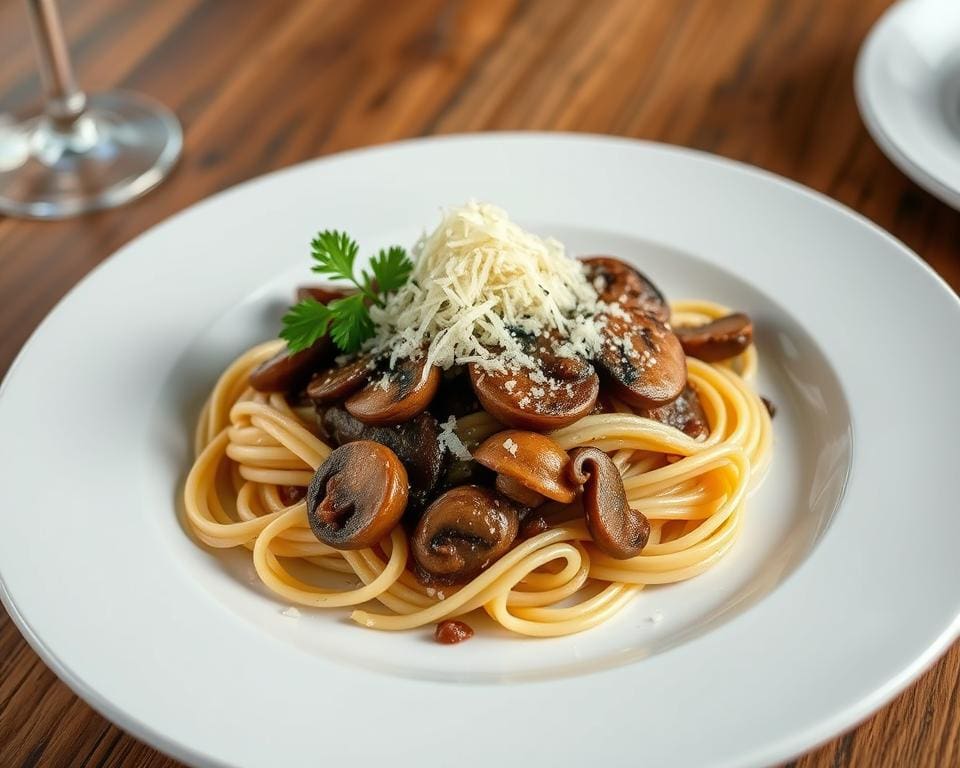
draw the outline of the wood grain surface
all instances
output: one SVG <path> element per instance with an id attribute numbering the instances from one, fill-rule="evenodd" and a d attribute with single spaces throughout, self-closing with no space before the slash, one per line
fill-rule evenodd
<path id="1" fill-rule="evenodd" d="M 860 211 L 909 245 L 955 288 L 960 290 L 960 215 L 936 201 L 900 174 L 872 143 L 857 114 L 852 89 L 853 64 L 864 35 L 889 3 L 882 0 L 225 0 L 63 0 L 63 13 L 81 81 L 90 91 L 120 86 L 153 95 L 177 111 L 185 130 L 185 155 L 171 179 L 146 197 L 121 209 L 56 224 L 0 219 L 0 374 L 4 374 L 29 334 L 66 291 L 115 249 L 160 220 L 213 193 L 267 171 L 352 147 L 429 134 L 502 129 L 548 129 L 618 134 L 690 146 L 752 163 L 809 185 Z M 0 610 L 0 766 L 172 766 L 176 763 L 121 732 L 71 693 L 27 646 L 8 617 Z M 798 768 L 960 765 L 960 644 L 902 695 L 866 723 L 794 762 Z M 22 112 L 36 106 L 39 86 L 22 2 L 0 0 L 0 112 Z"/>

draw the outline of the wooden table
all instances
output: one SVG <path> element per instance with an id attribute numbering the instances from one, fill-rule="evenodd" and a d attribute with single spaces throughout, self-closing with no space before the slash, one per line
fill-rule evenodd
<path id="1" fill-rule="evenodd" d="M 802 182 L 864 213 L 913 248 L 955 288 L 960 290 L 960 215 L 935 200 L 901 175 L 874 146 L 858 116 L 851 87 L 854 60 L 864 35 L 888 3 L 882 0 L 273 0 L 63 0 L 66 25 L 82 81 L 91 91 L 120 85 L 156 96 L 176 111 L 185 127 L 185 154 L 173 177 L 146 198 L 122 209 L 55 224 L 0 219 L 0 374 L 5 372 L 28 335 L 67 290 L 119 246 L 171 214 L 219 190 L 265 172 L 342 149 L 429 134 L 498 129 L 550 129 L 618 134 L 686 145 L 752 163 Z M 0 766 L 170 766 L 174 763 L 111 725 L 70 692 L 30 650 L 7 616 L 0 610 Z M 897 700 L 863 725 L 790 765 L 801 766 L 943 766 L 960 764 L 960 644 Z M 36 103 L 38 87 L 22 2 L 0 1 L 0 111 L 20 111 Z"/>

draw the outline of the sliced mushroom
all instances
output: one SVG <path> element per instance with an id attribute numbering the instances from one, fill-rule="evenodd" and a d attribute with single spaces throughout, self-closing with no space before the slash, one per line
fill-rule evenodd
<path id="1" fill-rule="evenodd" d="M 544 516 L 540 514 L 530 514 L 524 519 L 519 532 L 519 537 L 524 539 L 531 538 L 547 531 L 550 527 L 550 525 Z"/>
<path id="2" fill-rule="evenodd" d="M 341 401 L 355 392 L 370 379 L 372 367 L 372 359 L 368 356 L 364 356 L 344 366 L 331 368 L 319 373 L 312 378 L 306 390 L 306 394 L 318 405 Z"/>
<path id="3" fill-rule="evenodd" d="M 569 425 L 592 411 L 599 392 L 599 380 L 593 366 L 581 358 L 559 356 L 553 350 L 554 341 L 547 336 L 531 342 L 527 351 L 539 366 L 535 369 L 522 369 L 505 372 L 487 372 L 473 362 L 469 366 L 470 380 L 474 391 L 484 409 L 500 422 L 518 429 L 547 431 Z"/>
<path id="4" fill-rule="evenodd" d="M 496 474 L 494 484 L 497 491 L 526 508 L 535 509 L 547 501 L 546 497 L 531 489 L 515 478 L 502 474 Z"/>
<path id="5" fill-rule="evenodd" d="M 498 473 L 496 489 L 525 506 L 537 507 L 546 497 L 562 503 L 572 503 L 576 494 L 576 486 L 572 484 L 566 472 L 569 457 L 563 449 L 547 436 L 534 432 L 515 430 L 508 430 L 494 434 L 485 440 L 473 454 L 476 461 Z"/>
<path id="6" fill-rule="evenodd" d="M 344 550 L 360 549 L 374 546 L 388 535 L 399 521 L 406 507 L 408 495 L 407 473 L 402 463 L 390 449 L 374 441 L 356 441 L 335 449 L 318 469 L 308 489 L 307 498 L 308 519 L 312 531 L 319 540 L 337 549 Z"/>
<path id="7" fill-rule="evenodd" d="M 386 446 L 393 451 L 405 467 L 410 485 L 409 511 L 423 510 L 436 488 L 444 470 L 445 456 L 438 439 L 440 430 L 436 419 L 428 413 L 423 413 L 402 424 L 389 427 L 367 425 L 355 418 L 341 407 L 333 406 L 325 410 L 320 420 L 321 427 L 334 443 L 340 446 L 360 440 L 370 440 Z"/>
<path id="8" fill-rule="evenodd" d="M 753 328 L 751 319 L 745 313 L 733 313 L 700 326 L 675 328 L 674 331 L 681 343 L 686 354 L 707 362 L 715 362 L 736 356 L 749 347 L 753 337 Z"/>
<path id="9" fill-rule="evenodd" d="M 336 349 L 329 336 L 323 336 L 307 349 L 292 354 L 285 348 L 268 360 L 261 364 L 250 374 L 249 382 L 255 390 L 268 392 L 276 391 L 289 392 L 298 390 L 316 370 L 332 364 Z M 324 304 L 347 295 L 347 292 L 333 287 L 305 286 L 298 288 L 296 296 L 298 302 L 307 297 L 312 298 Z"/>
<path id="10" fill-rule="evenodd" d="M 434 501 L 424 513 L 412 537 L 411 547 L 416 563 L 428 578 L 445 583 L 462 583 L 473 578 L 508 551 L 517 535 L 519 524 L 518 512 L 511 502 L 488 489 L 468 484 L 449 490 Z"/>
<path id="11" fill-rule="evenodd" d="M 613 395 L 638 408 L 655 408 L 669 403 L 679 395 L 687 381 L 686 359 L 680 342 L 668 327 L 652 316 L 638 310 L 628 310 L 626 314 L 605 314 L 601 331 L 601 349 L 596 360 L 600 368 L 605 373 Z"/>
<path id="12" fill-rule="evenodd" d="M 612 304 L 616 303 L 626 308 L 641 309 L 664 323 L 670 322 L 670 307 L 662 292 L 644 274 L 622 261 L 611 256 L 591 256 L 582 259 L 587 268 L 587 277 L 597 291 L 601 300 Z"/>
<path id="13" fill-rule="evenodd" d="M 362 390 L 352 395 L 346 402 L 346 408 L 354 416 L 367 424 L 382 425 L 398 424 L 408 420 L 425 410 L 435 395 L 440 382 L 440 370 L 435 365 L 426 370 L 425 360 L 399 361 L 394 369 L 387 372 L 379 379 L 375 376 Z"/>
<path id="14" fill-rule="evenodd" d="M 678 397 L 672 402 L 659 408 L 639 411 L 638 415 L 647 417 L 676 428 L 691 437 L 696 438 L 709 433 L 709 425 L 696 390 L 687 385 Z"/>
<path id="15" fill-rule="evenodd" d="M 317 340 L 311 347 L 296 353 L 290 353 L 286 347 L 254 369 L 249 376 L 249 383 L 253 388 L 263 392 L 288 392 L 296 390 L 308 380 L 313 372 L 332 363 L 336 350 L 328 335 Z"/>
<path id="16" fill-rule="evenodd" d="M 311 298 L 323 304 L 326 304 L 337 299 L 343 298 L 355 292 L 354 290 L 347 290 L 331 285 L 311 285 L 297 287 L 296 296 L 297 302 L 302 301 L 307 298 Z"/>
<path id="17" fill-rule="evenodd" d="M 605 452 L 593 447 L 581 447 L 573 450 L 570 455 L 569 476 L 572 481 L 583 485 L 583 506 L 588 529 L 596 545 L 612 558 L 625 559 L 639 555 L 646 544 L 650 533 L 650 524 L 643 514 L 629 507 L 620 473 L 613 461 Z"/>

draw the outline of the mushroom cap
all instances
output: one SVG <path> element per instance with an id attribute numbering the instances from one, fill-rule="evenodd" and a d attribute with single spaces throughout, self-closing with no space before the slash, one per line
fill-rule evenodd
<path id="1" fill-rule="evenodd" d="M 338 402 L 351 395 L 368 381 L 371 375 L 371 361 L 369 357 L 362 357 L 344 366 L 331 368 L 320 372 L 312 378 L 306 389 L 306 394 L 318 405 Z"/>
<path id="2" fill-rule="evenodd" d="M 546 497 L 531 489 L 515 478 L 502 474 L 496 474 L 494 483 L 496 490 L 519 504 L 523 507 L 530 509 L 535 509 L 547 501 Z"/>
<path id="3" fill-rule="evenodd" d="M 312 531 L 319 540 L 339 550 L 363 549 L 374 546 L 388 535 L 399 521 L 405 509 L 408 496 L 407 473 L 402 463 L 388 447 L 372 441 L 362 440 L 344 445 L 334 450 L 316 472 L 307 492 L 307 516 Z"/>
<path id="4" fill-rule="evenodd" d="M 502 423 L 518 429 L 537 430 L 559 429 L 576 421 L 592 411 L 599 392 L 599 379 L 592 365 L 583 358 L 560 356 L 553 351 L 557 340 L 555 333 L 549 332 L 524 340 L 524 351 L 537 362 L 537 369 L 522 368 L 503 372 L 485 371 L 475 363 L 468 364 L 471 386 L 484 409 Z"/>
<path id="5" fill-rule="evenodd" d="M 516 507 L 508 500 L 485 488 L 470 485 L 456 487 L 442 494 L 426 509 L 415 530 L 411 542 L 411 550 L 418 566 L 429 577 L 447 583 L 462 583 L 476 576 L 510 549 L 519 529 L 519 516 Z"/>
<path id="6" fill-rule="evenodd" d="M 444 452 L 439 443 L 440 428 L 435 418 L 429 413 L 422 413 L 403 423 L 395 426 L 379 426 L 367 425 L 352 416 L 341 406 L 332 406 L 325 409 L 320 419 L 323 430 L 336 444 L 341 446 L 358 440 L 369 440 L 384 445 L 394 452 L 406 468 L 410 487 L 409 492 L 408 513 L 423 509 L 437 487 L 444 469 Z"/>
<path id="7" fill-rule="evenodd" d="M 591 256 L 581 258 L 587 268 L 587 279 L 595 286 L 602 301 L 627 307 L 640 309 L 654 316 L 663 323 L 669 322 L 671 312 L 669 305 L 664 295 L 654 283 L 641 272 L 625 262 L 612 256 Z"/>
<path id="8" fill-rule="evenodd" d="M 563 449 L 547 436 L 534 432 L 519 430 L 506 430 L 490 436 L 477 448 L 473 455 L 475 460 L 494 471 L 517 481 L 525 487 L 541 495 L 562 503 L 572 503 L 576 494 L 576 488 L 570 480 L 566 472 L 569 456 Z"/>
<path id="9" fill-rule="evenodd" d="M 688 384 L 677 398 L 667 405 L 652 409 L 638 411 L 638 415 L 653 419 L 662 423 L 676 428 L 691 437 L 696 438 L 709 433 L 709 424 L 696 390 Z"/>
<path id="10" fill-rule="evenodd" d="M 312 346 L 292 354 L 286 346 L 276 354 L 256 367 L 249 375 L 249 383 L 255 389 L 262 392 L 287 392 L 295 390 L 308 380 L 313 372 L 331 363 L 335 352 L 331 338 L 325 335 L 316 340 Z"/>
<path id="11" fill-rule="evenodd" d="M 345 405 L 350 414 L 367 424 L 392 425 L 404 422 L 424 411 L 429 405 L 437 391 L 441 377 L 439 368 L 432 366 L 427 371 L 425 359 L 400 361 L 394 369 L 386 373 L 386 387 L 374 374 L 371 381 L 347 400 Z"/>
<path id="12" fill-rule="evenodd" d="M 686 354 L 707 362 L 715 362 L 733 357 L 741 353 L 752 343 L 753 333 L 752 321 L 748 315 L 737 312 L 719 318 L 700 326 L 679 327 L 674 330 Z"/>
<path id="13" fill-rule="evenodd" d="M 627 310 L 627 316 L 607 315 L 601 332 L 602 344 L 596 362 L 605 374 L 613 394 L 635 407 L 644 408 L 656 408 L 672 401 L 680 394 L 687 382 L 686 358 L 680 342 L 667 326 L 654 317 L 639 310 Z"/>
<path id="14" fill-rule="evenodd" d="M 249 379 L 251 386 L 259 391 L 290 391 L 297 388 L 309 379 L 313 372 L 332 363 L 337 351 L 329 335 L 325 334 L 308 348 L 297 353 L 292 353 L 286 348 L 255 368 L 251 373 Z M 297 289 L 296 299 L 298 302 L 309 298 L 324 304 L 347 295 L 347 292 L 334 286 L 303 286 Z"/>

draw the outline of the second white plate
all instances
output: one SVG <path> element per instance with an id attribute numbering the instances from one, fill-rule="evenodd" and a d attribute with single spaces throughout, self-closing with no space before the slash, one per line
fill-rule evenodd
<path id="1" fill-rule="evenodd" d="M 882 151 L 906 174 L 922 187 L 960 211 L 960 3 L 955 0 L 902 0 L 885 13 L 869 35 L 858 57 L 855 81 L 857 100 L 865 124 Z"/>

